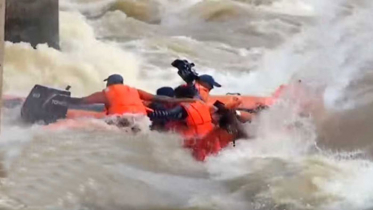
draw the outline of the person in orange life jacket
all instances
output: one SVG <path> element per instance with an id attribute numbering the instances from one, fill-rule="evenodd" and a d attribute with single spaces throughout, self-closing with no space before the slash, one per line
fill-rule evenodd
<path id="1" fill-rule="evenodd" d="M 203 138 L 199 140 L 199 143 L 195 150 L 195 157 L 200 161 L 204 161 L 207 156 L 211 155 L 215 155 L 219 153 L 222 149 L 226 147 L 232 142 L 235 147 L 235 141 L 242 138 L 246 138 L 250 137 L 242 125 L 241 121 L 242 116 L 235 110 L 228 107 L 223 103 L 219 101 L 215 101 L 214 105 L 217 109 L 217 113 L 220 117 L 218 121 L 217 126 L 207 135 Z"/>
<path id="2" fill-rule="evenodd" d="M 198 92 L 200 98 L 206 102 L 207 102 L 209 96 L 209 92 L 215 87 L 221 87 L 221 85 L 215 81 L 213 77 L 209 75 L 204 75 L 198 76 L 198 75 L 193 68 L 196 65 L 193 63 L 191 63 L 186 60 L 175 59 L 171 64 L 174 67 L 178 69 L 178 74 L 186 83 L 188 85 L 194 86 Z"/>
<path id="3" fill-rule="evenodd" d="M 210 91 L 215 87 L 223 87 L 218 83 L 217 83 L 211 75 L 202 75 L 197 77 L 195 83 L 194 82 L 195 87 L 197 90 L 201 99 L 206 102 L 208 101 Z"/>
<path id="4" fill-rule="evenodd" d="M 156 110 L 148 115 L 152 119 L 166 119 L 166 120 L 182 122 L 177 130 L 184 138 L 184 146 L 193 150 L 193 155 L 197 160 L 201 160 L 205 153 L 203 146 L 198 140 L 201 139 L 213 130 L 214 126 L 212 122 L 211 114 L 218 110 L 210 106 L 202 101 L 196 101 L 196 102 L 187 104 L 183 103 L 170 110 L 164 111 L 158 111 Z M 178 98 L 184 97 L 187 98 L 193 98 L 197 97 L 196 91 L 194 87 L 189 85 L 183 85 L 175 88 L 175 96 Z"/>
<path id="5" fill-rule="evenodd" d="M 169 121 L 180 121 L 184 122 L 185 126 L 182 132 L 186 138 L 193 138 L 204 135 L 212 129 L 213 125 L 211 121 L 211 113 L 214 113 L 216 110 L 212 107 L 206 104 L 202 101 L 197 100 L 193 103 L 187 104 L 183 103 L 171 109 L 167 110 L 155 110 L 147 115 L 152 120 L 157 120 L 161 119 Z M 196 98 L 197 96 L 196 92 L 193 86 L 186 85 L 182 85 L 175 89 L 175 95 L 177 99 L 182 97 L 187 98 Z"/>
<path id="6" fill-rule="evenodd" d="M 168 131 L 169 128 L 168 123 L 169 125 L 169 120 L 165 119 L 154 119 L 152 122 L 151 127 L 150 125 L 151 130 L 164 131 Z M 160 111 L 165 111 L 174 107 L 176 106 L 173 104 L 166 104 L 157 102 L 153 102 L 148 105 L 148 106 L 150 109 Z M 174 98 L 175 94 L 174 93 L 174 89 L 171 87 L 162 87 L 158 89 L 157 88 L 156 95 L 161 96 L 167 96 L 173 98 Z"/>
<path id="7" fill-rule="evenodd" d="M 198 92 L 200 97 L 203 101 L 207 102 L 209 98 L 209 94 L 211 90 L 215 87 L 223 87 L 218 83 L 216 82 L 214 78 L 210 75 L 200 75 L 202 76 L 198 76 L 195 82 L 195 86 Z M 251 120 L 251 114 L 244 111 L 236 111 L 237 115 L 241 122 L 247 122 Z M 217 123 L 219 116 L 214 115 L 214 122 L 216 122 Z M 229 108 L 229 106 L 225 107 L 228 108 Z"/>
<path id="8" fill-rule="evenodd" d="M 113 74 L 103 81 L 107 82 L 106 86 L 107 88 L 102 91 L 97 92 L 85 97 L 79 98 L 70 98 L 69 101 L 70 104 L 89 104 L 102 103 L 106 105 L 107 115 L 120 115 L 129 113 L 132 114 L 138 114 L 147 115 L 147 110 L 145 106 L 142 102 L 142 100 L 147 101 L 151 101 L 167 103 L 193 102 L 196 100 L 190 99 L 177 99 L 164 96 L 156 96 L 152 94 L 142 90 L 134 88 L 128 86 L 123 84 L 123 77 L 117 74 Z"/>
<path id="9" fill-rule="evenodd" d="M 208 102 L 210 92 L 214 87 L 218 87 L 219 88 L 223 86 L 216 82 L 214 78 L 210 75 L 205 74 L 200 76 L 195 76 L 195 80 L 194 85 L 197 90 L 199 94 L 199 99 L 200 97 L 203 101 Z M 251 121 L 252 117 L 252 113 L 250 113 L 246 111 L 237 111 L 236 109 L 236 114 L 238 118 L 242 123 L 249 122 Z M 241 99 L 237 98 L 237 100 L 233 100 L 231 104 L 226 104 L 226 108 L 235 110 L 234 109 L 238 107 L 237 102 L 239 105 L 242 101 Z M 214 120 L 215 121 L 217 120 L 215 115 Z M 232 104 L 235 107 L 231 107 Z"/>
<path id="10" fill-rule="evenodd" d="M 198 76 L 196 80 L 194 85 L 196 88 L 198 92 L 200 97 L 203 101 L 207 102 L 209 98 L 210 92 L 215 87 L 223 87 L 218 83 L 216 82 L 214 78 L 210 75 L 205 74 L 205 75 Z M 236 111 L 237 116 L 240 121 L 244 123 L 244 122 L 248 122 L 251 121 L 252 116 L 253 115 L 248 112 L 244 111 Z M 230 105 L 232 104 L 227 104 L 226 108 L 230 109 L 234 109 L 233 107 L 231 108 Z M 239 104 L 243 101 L 239 99 L 233 103 L 237 103 L 238 101 Z"/>
<path id="11" fill-rule="evenodd" d="M 216 82 L 212 76 L 208 75 L 200 75 L 202 76 L 198 76 L 195 83 L 195 86 L 199 93 L 201 99 L 206 102 L 208 101 L 210 91 L 215 87 L 223 87 L 218 83 Z M 236 111 L 237 116 L 240 121 L 244 123 L 245 122 L 247 122 L 251 121 L 252 116 L 253 115 L 245 111 Z M 230 109 L 230 107 L 229 106 L 225 107 Z"/>
<path id="12" fill-rule="evenodd" d="M 166 96 L 172 98 L 176 97 L 175 96 L 174 89 L 171 87 L 164 86 L 166 87 L 162 87 L 158 89 L 157 88 L 156 95 L 159 96 Z M 173 106 L 172 104 L 167 104 L 156 102 L 151 102 L 148 107 L 154 110 L 164 110 L 170 108 L 174 107 Z"/>

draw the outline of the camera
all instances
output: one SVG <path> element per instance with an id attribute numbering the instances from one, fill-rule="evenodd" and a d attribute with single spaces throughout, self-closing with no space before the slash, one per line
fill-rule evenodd
<path id="1" fill-rule="evenodd" d="M 198 78 L 198 75 L 193 68 L 195 65 L 194 63 L 190 63 L 186 60 L 175 59 L 171 64 L 174 67 L 178 69 L 178 75 L 188 84 L 190 84 L 195 81 L 194 80 Z"/>

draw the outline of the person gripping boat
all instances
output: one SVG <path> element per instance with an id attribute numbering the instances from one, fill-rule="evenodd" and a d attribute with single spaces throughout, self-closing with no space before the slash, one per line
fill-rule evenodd
<path id="1" fill-rule="evenodd" d="M 129 124 L 118 119 L 131 116 L 131 120 L 147 118 L 147 113 L 152 111 L 144 105 L 143 101 L 166 103 L 186 103 L 196 101 L 192 99 L 178 99 L 166 96 L 156 96 L 147 92 L 129 86 L 124 84 L 122 76 L 114 74 L 105 79 L 106 87 L 103 91 L 96 92 L 88 96 L 80 98 L 71 97 L 70 86 L 63 90 L 56 89 L 40 85 L 35 85 L 24 102 L 21 109 L 21 116 L 24 121 L 30 123 L 37 123 L 41 122 L 47 124 L 55 123 L 64 119 L 74 119 L 90 117 L 95 118 L 104 118 L 110 121 L 120 121 L 117 126 L 124 127 Z"/>
<path id="2" fill-rule="evenodd" d="M 178 75 L 187 83 L 185 84 L 194 87 L 198 94 L 198 98 L 202 100 L 207 103 L 213 105 L 216 101 L 210 101 L 210 92 L 216 87 L 220 88 L 222 85 L 215 81 L 214 77 L 210 75 L 206 74 L 202 75 L 198 75 L 194 68 L 196 64 L 184 60 L 176 59 L 170 64 L 174 67 L 178 69 Z M 241 97 L 236 95 L 232 95 L 227 103 L 225 103 L 225 108 L 233 110 L 237 109 L 242 102 Z M 253 113 L 243 110 L 236 111 L 236 113 L 242 123 L 251 121 Z M 258 107 L 253 110 L 249 110 L 252 112 L 256 112 L 257 109 L 263 107 L 259 104 Z"/>
<path id="3" fill-rule="evenodd" d="M 210 91 L 215 87 L 219 87 L 217 88 L 223 87 L 218 83 L 216 82 L 214 78 L 210 75 L 205 74 L 205 75 L 198 76 L 198 78 L 196 78 L 195 87 L 197 90 L 201 99 L 207 103 L 210 95 Z"/>
<path id="4" fill-rule="evenodd" d="M 80 98 L 75 98 L 71 97 L 69 100 L 69 104 L 73 104 L 77 105 L 84 104 L 95 104 L 100 103 L 105 105 L 107 111 L 107 115 L 113 115 L 134 114 L 147 115 L 148 110 L 142 101 L 149 101 L 165 103 L 195 102 L 191 99 L 177 99 L 166 96 L 154 95 L 145 91 L 131 87 L 127 85 L 123 84 L 123 77 L 117 74 L 113 74 L 103 81 L 107 81 L 106 88 L 102 91 L 96 92 L 88 96 Z"/>
<path id="5" fill-rule="evenodd" d="M 164 110 L 170 108 L 171 108 L 175 105 L 173 104 L 167 103 L 169 104 L 157 102 L 149 102 L 145 104 L 147 107 L 153 110 L 157 109 L 160 110 Z M 176 97 L 175 96 L 174 89 L 171 87 L 169 87 L 165 86 L 167 87 L 162 87 L 158 89 L 157 88 L 156 95 L 159 96 L 164 96 L 172 98 Z"/>
<path id="6" fill-rule="evenodd" d="M 215 81 L 213 77 L 209 75 L 206 75 L 198 76 L 198 73 L 192 68 L 196 65 L 193 63 L 191 63 L 186 60 L 175 59 L 171 64 L 174 67 L 178 69 L 178 74 L 186 83 L 186 84 L 191 86 L 196 89 L 199 98 L 204 101 L 207 102 L 209 95 L 210 91 L 215 87 L 221 87 L 221 85 Z"/>
<path id="7" fill-rule="evenodd" d="M 168 131 L 172 126 L 173 122 L 169 122 L 171 121 L 167 119 L 153 119 L 150 128 L 151 130 L 162 131 Z M 156 102 L 150 102 L 152 103 L 147 103 L 147 107 L 154 111 L 154 110 L 161 111 L 165 111 L 173 108 L 178 105 L 177 104 L 173 104 L 167 103 L 169 104 Z M 156 95 L 163 96 L 167 96 L 173 98 L 175 97 L 174 89 L 171 87 L 169 87 L 165 86 L 167 87 L 162 87 L 158 89 L 157 88 Z"/>
<path id="8" fill-rule="evenodd" d="M 197 72 L 192 68 L 196 65 L 185 60 L 175 59 L 171 65 L 177 68 L 179 75 L 187 84 L 177 87 L 187 89 L 191 92 L 194 91 L 193 97 L 200 99 L 204 102 L 205 107 L 209 107 L 209 112 L 205 111 L 208 109 L 199 108 L 204 113 L 209 113 L 210 116 L 204 118 L 210 119 L 213 126 L 205 133 L 196 137 L 189 138 L 182 131 L 181 133 L 184 138 L 185 146 L 189 146 L 193 151 L 193 156 L 198 160 L 203 162 L 208 155 L 216 154 L 223 148 L 227 146 L 231 141 L 235 146 L 235 140 L 248 137 L 248 135 L 243 127 L 243 123 L 251 122 L 254 114 L 265 108 L 259 104 L 256 108 L 248 110 L 238 110 L 238 108 L 242 103 L 242 98 L 238 95 L 225 96 L 230 100 L 225 100 L 225 104 L 218 100 L 211 100 L 210 96 L 210 92 L 215 87 L 219 88 L 223 86 L 214 80 L 213 76 L 207 74 L 199 76 Z M 175 116 L 179 116 L 184 118 L 189 113 L 185 111 L 182 114 L 182 108 L 178 107 L 164 115 Z M 184 122 L 184 127 L 194 127 L 189 124 Z M 207 115 L 199 114 L 199 119 Z M 174 120 L 176 118 L 168 117 L 170 121 Z M 150 114 L 155 116 L 157 112 Z M 196 106 L 194 109 L 198 109 Z M 180 129 L 178 131 L 180 134 Z"/>
<path id="9" fill-rule="evenodd" d="M 170 121 L 179 123 L 174 127 L 174 131 L 178 133 L 183 137 L 184 141 L 184 147 L 192 149 L 194 158 L 195 156 L 198 161 L 199 159 L 199 140 L 201 139 L 213 130 L 214 126 L 211 115 L 218 110 L 205 103 L 201 100 L 197 100 L 192 103 L 183 103 L 169 110 L 155 110 L 149 114 L 150 120 L 162 119 L 166 119 Z M 180 85 L 175 90 L 175 94 L 176 98 L 197 98 L 197 93 L 195 89 L 191 86 L 185 85 Z"/>
<path id="10" fill-rule="evenodd" d="M 248 136 L 243 128 L 241 124 L 240 115 L 234 110 L 227 109 L 224 104 L 218 101 L 212 105 L 208 104 L 201 100 L 198 100 L 193 103 L 182 103 L 170 109 L 156 109 L 152 112 L 148 114 L 149 118 L 153 121 L 165 120 L 166 124 L 172 124 L 167 131 L 172 131 L 177 133 L 183 137 L 183 146 L 192 150 L 192 154 L 195 159 L 199 161 L 204 161 L 207 156 L 218 153 L 223 148 L 227 146 L 230 142 L 234 142 L 236 139 L 246 137 Z M 198 98 L 198 93 L 191 85 L 180 85 L 175 90 L 175 98 Z M 218 116 L 218 118 L 213 119 L 213 116 Z"/>
<path id="11" fill-rule="evenodd" d="M 193 113 L 188 112 L 194 107 L 195 111 L 199 113 L 200 119 L 205 119 L 210 118 L 205 122 L 212 122 L 210 110 L 210 106 L 204 103 L 200 103 L 204 101 L 202 101 L 197 99 L 193 104 L 192 106 L 188 106 L 182 103 L 172 108 L 168 109 L 154 109 L 153 112 L 148 113 L 149 118 L 153 121 L 157 120 L 178 121 L 182 121 L 186 122 L 185 120 L 189 117 L 191 117 Z M 197 95 L 196 90 L 191 86 L 185 85 L 181 85 L 174 89 L 176 99 L 177 98 L 187 98 L 196 99 Z M 200 129 L 197 129 L 195 134 L 200 134 L 203 132 L 196 132 Z M 198 107 L 194 104 L 202 105 Z M 212 113 L 215 110 L 211 110 Z M 188 125 L 185 122 L 184 125 Z M 209 109 L 205 108 L 208 107 Z"/>
<path id="12" fill-rule="evenodd" d="M 123 84 L 123 77 L 117 74 L 113 74 L 103 81 L 107 81 L 106 88 L 102 91 L 96 92 L 86 97 L 80 98 L 69 98 L 69 104 L 95 104 L 100 103 L 105 105 L 107 117 L 109 116 L 106 123 L 116 125 L 119 127 L 133 127 L 132 131 L 137 132 L 146 128 L 144 127 L 138 128 L 138 122 L 142 121 L 147 118 L 147 113 L 153 111 L 144 105 L 143 101 L 148 101 L 164 103 L 170 103 L 191 102 L 194 100 L 186 99 L 176 99 L 171 97 L 152 94 Z"/>

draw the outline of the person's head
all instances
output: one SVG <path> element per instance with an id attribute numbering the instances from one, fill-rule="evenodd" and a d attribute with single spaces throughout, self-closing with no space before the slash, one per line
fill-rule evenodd
<path id="1" fill-rule="evenodd" d="M 123 84 L 123 77 L 121 75 L 117 74 L 114 74 L 110 75 L 107 79 L 103 80 L 107 82 L 106 85 L 107 87 L 111 85 L 119 84 Z"/>
<path id="2" fill-rule="evenodd" d="M 213 77 L 210 75 L 202 75 L 198 77 L 197 82 L 201 85 L 210 90 L 211 90 L 215 87 L 221 87 L 221 85 L 215 81 Z"/>
<path id="3" fill-rule="evenodd" d="M 177 87 L 176 87 L 174 91 L 176 99 L 177 98 L 194 98 L 196 95 L 196 90 L 193 86 L 185 85 L 181 85 Z"/>
<path id="4" fill-rule="evenodd" d="M 156 92 L 156 95 L 162 96 L 175 97 L 174 89 L 171 87 L 163 87 L 159 88 Z"/>

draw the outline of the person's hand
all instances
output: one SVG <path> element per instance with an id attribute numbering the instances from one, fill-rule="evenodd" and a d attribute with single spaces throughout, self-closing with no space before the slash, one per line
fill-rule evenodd
<path id="1" fill-rule="evenodd" d="M 260 111 L 266 109 L 270 108 L 269 107 L 269 106 L 261 104 L 259 104 L 255 109 L 255 110 Z"/>

